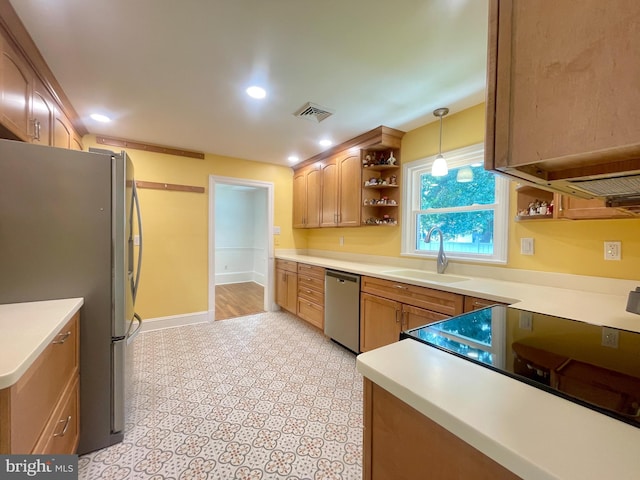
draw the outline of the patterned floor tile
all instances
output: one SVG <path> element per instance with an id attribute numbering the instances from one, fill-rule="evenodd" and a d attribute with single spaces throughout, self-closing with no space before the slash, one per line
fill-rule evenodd
<path id="1" fill-rule="evenodd" d="M 79 476 L 80 480 L 109 479 L 186 480 L 190 479 L 249 480 L 360 480 L 362 475 L 362 377 L 356 372 L 354 355 L 327 339 L 319 332 L 290 314 L 279 312 L 271 312 L 218 322 L 147 332 L 140 335 L 134 344 L 134 385 L 124 442 L 79 458 Z"/>

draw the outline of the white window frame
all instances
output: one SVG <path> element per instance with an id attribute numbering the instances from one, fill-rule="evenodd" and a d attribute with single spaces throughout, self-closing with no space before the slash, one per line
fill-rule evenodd
<path id="1" fill-rule="evenodd" d="M 485 255 L 457 252 L 445 252 L 448 258 L 483 263 L 507 263 L 508 232 L 509 192 L 509 180 L 500 175 L 495 174 L 495 204 L 481 205 L 476 205 L 465 207 L 420 210 L 420 174 L 431 172 L 431 167 L 436 155 L 403 164 L 404 192 L 401 255 L 406 256 L 436 258 L 437 252 L 418 251 L 415 244 L 418 214 L 494 209 L 494 255 Z M 484 144 L 480 143 L 443 153 L 450 169 L 473 163 L 484 163 Z"/>

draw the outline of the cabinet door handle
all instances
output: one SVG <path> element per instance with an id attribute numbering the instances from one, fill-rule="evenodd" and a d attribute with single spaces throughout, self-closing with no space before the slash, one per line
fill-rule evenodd
<path id="1" fill-rule="evenodd" d="M 402 326 L 401 318 L 399 321 L 399 317 L 401 316 L 397 315 L 402 312 L 400 310 L 396 310 L 396 323 L 400 323 Z"/>
<path id="2" fill-rule="evenodd" d="M 60 433 L 56 433 L 52 436 L 57 437 L 63 437 L 66 433 L 70 423 L 72 417 L 70 414 L 65 421 L 65 419 L 61 419 L 58 423 L 64 423 L 64 427 Z"/>
<path id="3" fill-rule="evenodd" d="M 406 290 L 408 289 L 408 287 L 401 285 L 397 284 L 393 286 L 395 287 L 394 288 Z"/>
<path id="4" fill-rule="evenodd" d="M 52 341 L 52 344 L 64 344 L 71 334 L 71 331 L 69 331 L 65 333 L 61 333 L 58 335 L 59 339 Z"/>

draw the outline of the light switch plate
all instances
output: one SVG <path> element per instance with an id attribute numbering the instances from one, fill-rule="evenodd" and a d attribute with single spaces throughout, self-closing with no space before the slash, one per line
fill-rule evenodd
<path id="1" fill-rule="evenodd" d="M 521 238 L 521 254 L 524 255 L 534 255 L 534 239 L 532 238 Z"/>

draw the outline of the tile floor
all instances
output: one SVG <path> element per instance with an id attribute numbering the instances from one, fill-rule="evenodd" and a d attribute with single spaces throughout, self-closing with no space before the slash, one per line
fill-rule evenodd
<path id="1" fill-rule="evenodd" d="M 359 480 L 362 474 L 362 379 L 355 369 L 355 356 L 326 338 L 319 332 L 288 313 L 271 312 L 217 322 L 142 333 L 134 344 L 135 367 L 131 409 L 123 442 L 79 458 L 79 479 L 149 479 L 156 480 L 221 479 L 264 480 L 268 479 Z"/>

